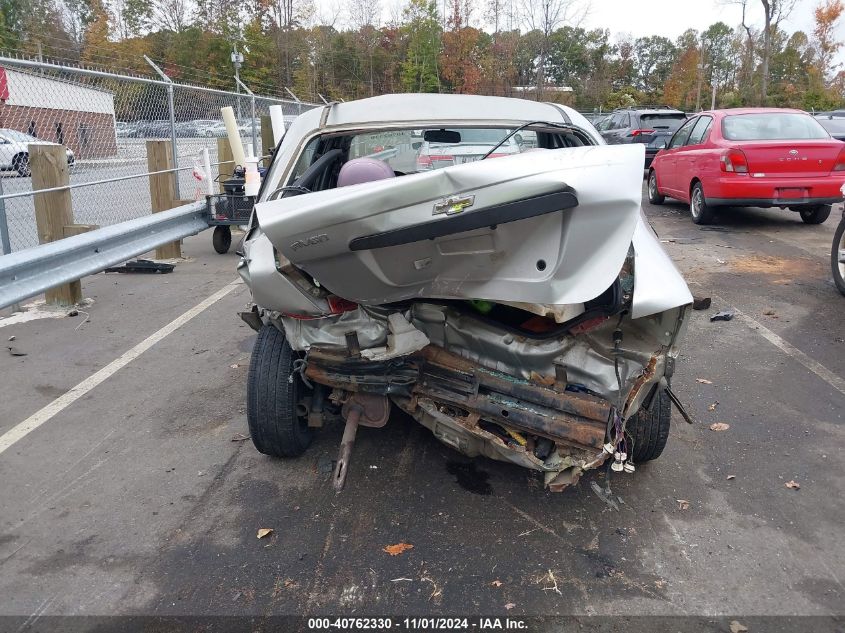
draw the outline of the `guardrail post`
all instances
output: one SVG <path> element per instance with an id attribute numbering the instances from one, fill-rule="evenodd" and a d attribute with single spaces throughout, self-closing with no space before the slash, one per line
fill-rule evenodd
<path id="1" fill-rule="evenodd" d="M 73 223 L 71 192 L 66 188 L 58 191 L 33 195 L 39 244 L 61 240 L 64 236 L 64 227 Z M 38 145 L 28 146 L 33 191 L 58 187 L 67 187 L 69 183 L 69 174 L 65 147 L 58 145 Z M 82 297 L 73 293 L 72 284 L 65 284 L 45 291 L 45 297 L 47 304 L 70 305 L 79 301 Z"/>
<path id="2" fill-rule="evenodd" d="M 275 147 L 275 143 L 273 133 L 271 116 L 267 115 L 261 115 L 261 144 L 259 156 L 264 156 L 269 154 Z M 264 165 L 269 167 L 269 160 L 267 160 Z"/>
<path id="3" fill-rule="evenodd" d="M 154 213 L 165 211 L 179 205 L 176 186 L 176 172 L 169 172 L 150 176 L 150 191 L 152 211 Z M 154 172 L 172 169 L 174 165 L 172 145 L 168 141 L 158 140 L 147 140 L 147 159 L 149 172 Z M 156 259 L 167 259 L 182 258 L 181 241 L 175 241 L 156 248 Z"/>
<path id="4" fill-rule="evenodd" d="M 217 143 L 218 155 L 217 153 L 218 163 L 218 184 L 220 193 L 224 193 L 224 181 L 232 175 L 235 167 L 231 147 L 227 138 L 218 138 Z"/>

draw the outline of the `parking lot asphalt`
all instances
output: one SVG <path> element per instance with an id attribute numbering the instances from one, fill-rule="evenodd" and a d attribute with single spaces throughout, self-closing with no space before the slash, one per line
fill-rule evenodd
<path id="1" fill-rule="evenodd" d="M 84 281 L 84 294 L 96 301 L 79 316 L 0 324 L 1 341 L 26 356 L 0 352 L 0 435 L 59 399 L 55 413 L 0 454 L 0 614 L 20 616 L 138 614 L 172 615 L 393 614 L 477 613 L 514 616 L 554 614 L 845 615 L 845 546 L 842 537 L 845 441 L 845 301 L 831 284 L 828 257 L 838 211 L 822 226 L 807 226 L 788 210 L 727 211 L 714 228 L 693 226 L 683 205 L 668 203 L 658 208 L 644 203 L 646 214 L 696 295 L 712 297 L 712 309 L 693 313 L 673 385 L 696 420 L 689 426 L 675 413 L 668 446 L 660 459 L 610 481 L 622 505 L 615 511 L 594 494 L 589 483 L 605 479 L 594 472 L 563 494 L 548 493 L 535 473 L 481 458 L 470 461 L 440 443 L 409 418 L 395 413 L 384 429 L 360 429 L 344 493 L 335 496 L 327 470 L 338 449 L 343 427 L 329 424 L 300 459 L 274 460 L 258 453 L 246 438 L 245 380 L 254 333 L 234 314 L 250 299 L 245 285 L 234 285 L 236 255 L 216 256 L 207 233 L 185 240 L 190 259 L 167 276 L 96 275 Z M 733 321 L 710 323 L 709 315 L 726 307 L 739 311 Z M 89 390 L 70 390 L 107 366 L 112 368 Z M 414 546 L 395 557 L 382 549 L 398 542 Z M 154 333 L 188 313 L 165 337 Z M 189 311 L 212 295 L 218 298 L 202 310 Z M 268 538 L 255 538 L 261 527 L 274 530 Z M 726 431 L 710 431 L 713 422 L 729 424 Z"/>

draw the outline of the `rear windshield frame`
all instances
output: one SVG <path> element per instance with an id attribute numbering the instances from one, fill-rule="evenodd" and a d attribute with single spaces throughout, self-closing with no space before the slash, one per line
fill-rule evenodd
<path id="1" fill-rule="evenodd" d="M 640 127 L 644 128 L 660 130 L 675 131 L 681 127 L 688 118 L 684 113 L 649 113 L 647 114 L 640 114 Z M 670 121 L 674 124 L 666 127 L 655 127 L 654 122 L 659 124 L 660 120 Z"/>
<path id="2" fill-rule="evenodd" d="M 730 141 L 792 141 L 815 140 L 825 140 L 831 138 L 829 133 L 815 118 L 808 114 L 793 112 L 762 112 L 758 113 L 736 114 L 724 116 L 720 124 L 723 138 Z M 814 136 L 799 136 L 791 134 L 768 135 L 764 136 L 758 135 L 742 135 L 736 131 L 729 131 L 730 121 L 770 118 L 774 117 L 789 118 L 801 123 L 808 122 L 806 128 L 808 132 L 815 126 L 818 133 Z"/>

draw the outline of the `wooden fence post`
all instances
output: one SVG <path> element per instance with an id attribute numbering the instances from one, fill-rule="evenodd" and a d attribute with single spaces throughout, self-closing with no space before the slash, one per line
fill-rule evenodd
<path id="1" fill-rule="evenodd" d="M 71 193 L 69 189 L 63 189 L 55 192 L 34 195 L 34 203 L 39 243 L 43 244 L 64 238 L 64 227 L 73 223 Z M 32 175 L 32 190 L 37 190 L 65 186 L 69 185 L 69 174 L 65 147 L 58 145 L 39 145 L 28 146 L 30 167 Z M 75 287 L 73 283 L 55 287 L 44 292 L 47 304 L 71 305 L 81 300 L 81 288 L 78 281 Z"/>
<path id="2" fill-rule="evenodd" d="M 75 280 L 65 286 L 61 286 L 60 290 L 68 289 L 69 293 L 68 300 L 69 305 L 79 303 L 82 299 L 81 280 Z M 63 237 L 69 237 L 80 234 L 100 228 L 98 225 L 78 224 L 70 224 L 63 227 Z"/>
<path id="3" fill-rule="evenodd" d="M 218 160 L 218 185 L 220 193 L 224 193 L 224 187 L 222 183 L 232 175 L 235 167 L 231 147 L 227 137 L 217 138 Z"/>
<path id="4" fill-rule="evenodd" d="M 176 171 L 149 176 L 152 212 L 157 213 L 173 208 L 181 203 L 176 197 Z M 150 173 L 174 168 L 171 141 L 159 140 L 146 140 L 148 169 Z M 182 258 L 181 241 L 175 241 L 156 248 L 156 259 L 167 259 Z"/>
<path id="5" fill-rule="evenodd" d="M 261 118 L 261 145 L 260 147 L 262 156 L 269 155 L 276 145 L 273 135 L 272 122 L 270 115 L 263 115 Z M 265 167 L 269 166 L 270 159 L 267 159 L 263 162 Z"/>

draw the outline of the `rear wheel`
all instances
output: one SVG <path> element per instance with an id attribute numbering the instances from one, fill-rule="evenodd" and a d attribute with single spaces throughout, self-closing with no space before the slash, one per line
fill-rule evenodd
<path id="1" fill-rule="evenodd" d="M 232 239 L 231 230 L 230 226 L 221 225 L 215 227 L 212 240 L 215 251 L 220 254 L 224 254 L 228 252 L 230 248 Z"/>
<path id="2" fill-rule="evenodd" d="M 14 157 L 12 163 L 13 167 L 21 177 L 27 177 L 31 175 L 29 158 L 28 154 L 19 154 Z"/>
<path id="3" fill-rule="evenodd" d="M 661 390 L 655 397 L 650 410 L 642 409 L 628 420 L 626 428 L 633 442 L 631 458 L 635 464 L 656 459 L 660 456 L 664 449 L 668 438 L 671 418 L 671 403 L 665 392 Z"/>
<path id="4" fill-rule="evenodd" d="M 648 177 L 648 181 L 647 186 L 649 202 L 655 205 L 662 205 L 665 200 L 665 196 L 661 195 L 658 190 L 656 173 L 654 170 L 650 170 Z"/>
<path id="5" fill-rule="evenodd" d="M 820 224 L 826 221 L 832 210 L 832 205 L 817 205 L 813 206 L 809 206 L 799 209 L 800 216 L 803 222 L 809 224 Z"/>
<path id="6" fill-rule="evenodd" d="M 709 224 L 713 219 L 714 213 L 712 207 L 708 206 L 705 199 L 702 186 L 700 182 L 695 182 L 692 188 L 691 193 L 690 209 L 692 220 L 695 224 L 702 225 Z"/>
<path id="7" fill-rule="evenodd" d="M 835 232 L 831 259 L 833 279 L 836 286 L 841 293 L 845 296 L 845 217 L 842 218 Z"/>
<path id="8" fill-rule="evenodd" d="M 253 443 L 259 452 L 276 457 L 295 457 L 301 455 L 309 446 L 313 438 L 313 430 L 307 426 L 307 408 L 303 402 L 308 390 L 298 374 L 294 372 L 294 362 L 300 358 L 288 344 L 283 333 L 272 325 L 264 325 L 259 332 L 252 354 L 248 375 L 247 394 L 247 416 L 250 433 Z"/>

